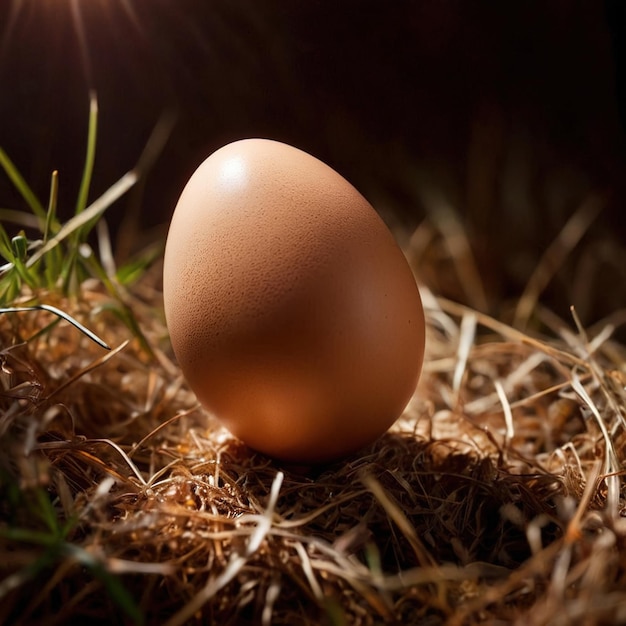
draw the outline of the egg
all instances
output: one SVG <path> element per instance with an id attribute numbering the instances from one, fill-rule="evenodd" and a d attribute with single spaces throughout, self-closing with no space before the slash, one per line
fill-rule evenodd
<path id="1" fill-rule="evenodd" d="M 401 414 L 414 393 L 422 365 L 425 336 L 424 313 L 414 275 L 389 229 L 368 201 L 336 171 L 304 151 L 271 139 L 245 139 L 228 144 L 210 155 L 190 177 L 175 208 L 166 241 L 163 291 L 166 319 L 174 353 L 187 382 L 203 406 L 249 447 L 275 458 L 296 463 L 315 463 L 338 459 L 356 451 L 380 437 Z"/>

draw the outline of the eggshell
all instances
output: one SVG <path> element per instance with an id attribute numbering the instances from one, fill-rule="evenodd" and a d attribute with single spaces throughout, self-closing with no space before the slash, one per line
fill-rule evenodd
<path id="1" fill-rule="evenodd" d="M 354 452 L 382 435 L 399 416 L 414 392 L 422 364 L 424 348 L 424 313 L 413 273 L 386 225 L 365 198 L 338 173 L 309 154 L 282 143 L 263 139 L 248 139 L 232 143 L 216 151 L 199 166 L 182 192 L 170 225 L 164 260 L 164 305 L 173 349 L 186 379 L 204 407 L 217 416 L 230 431 L 254 449 L 277 458 L 300 463 L 326 461 Z"/>

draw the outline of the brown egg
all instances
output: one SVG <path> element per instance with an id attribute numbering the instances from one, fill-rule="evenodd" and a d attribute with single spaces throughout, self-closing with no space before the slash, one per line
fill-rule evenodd
<path id="1" fill-rule="evenodd" d="M 164 269 L 164 297 L 166 317 L 174 351 L 188 383 L 204 407 L 218 417 L 230 431 L 254 449 L 280 459 L 301 463 L 327 461 L 355 451 L 382 435 L 402 412 L 416 388 L 424 353 L 424 313 L 415 280 L 406 259 L 379 215 L 356 189 L 331 168 L 302 150 L 271 140 L 249 139 L 235 142 L 216 151 L 199 166 L 184 189 L 173 216 L 167 240 Z"/>

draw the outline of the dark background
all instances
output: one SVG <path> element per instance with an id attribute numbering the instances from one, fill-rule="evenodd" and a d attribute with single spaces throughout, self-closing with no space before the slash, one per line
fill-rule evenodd
<path id="1" fill-rule="evenodd" d="M 466 226 L 490 297 L 488 307 L 519 294 L 539 257 L 575 210 L 593 194 L 600 194 L 605 208 L 545 297 L 563 317 L 573 301 L 590 321 L 626 305 L 626 254 L 624 250 L 624 132 L 620 116 L 624 8 L 619 0 L 536 0 L 497 2 L 485 0 L 343 1 L 233 0 L 0 0 L 0 143 L 41 197 L 46 199 L 51 169 L 60 170 L 62 209 L 69 215 L 75 202 L 85 149 L 89 88 L 97 89 L 100 112 L 98 152 L 91 198 L 97 196 L 135 164 L 155 124 L 164 115 L 176 116 L 168 143 L 138 191 L 121 200 L 109 213 L 115 234 L 122 216 L 138 210 L 141 229 L 131 237 L 135 247 L 163 234 L 182 187 L 199 162 L 224 143 L 251 135 L 287 141 L 325 160 L 364 192 L 402 240 L 426 217 L 433 218 L 441 201 L 451 206 Z M 22 208 L 21 202 L 4 176 L 0 176 L 0 207 Z M 456 289 L 443 281 L 433 286 L 454 297 Z M 586 289 L 572 287 L 585 269 Z M 121 254 L 130 252 L 123 240 Z"/>

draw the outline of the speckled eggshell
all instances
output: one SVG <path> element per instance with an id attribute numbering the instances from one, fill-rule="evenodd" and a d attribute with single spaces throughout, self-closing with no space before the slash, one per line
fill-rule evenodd
<path id="1" fill-rule="evenodd" d="M 167 238 L 164 266 L 164 304 L 172 345 L 185 378 L 203 406 L 250 447 L 277 458 L 298 463 L 320 462 L 340 458 L 379 438 L 399 416 L 416 388 L 424 353 L 424 313 L 413 273 L 389 230 L 374 209 L 355 188 L 331 168 L 305 152 L 277 141 L 249 139 L 232 143 L 216 151 L 199 166 L 184 189 L 174 213 Z"/>

